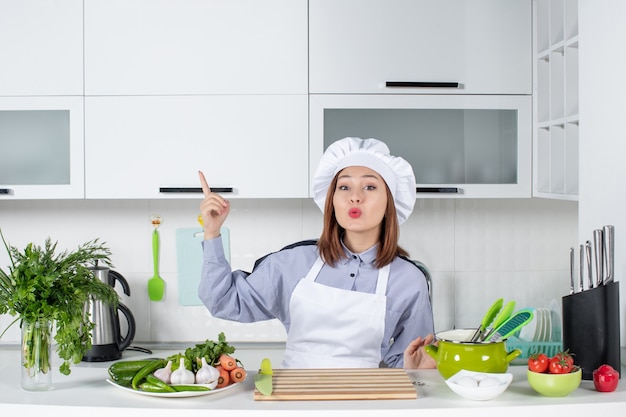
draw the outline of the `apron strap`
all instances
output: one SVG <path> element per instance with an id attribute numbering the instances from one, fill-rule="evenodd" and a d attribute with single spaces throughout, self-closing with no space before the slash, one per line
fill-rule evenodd
<path id="1" fill-rule="evenodd" d="M 376 290 L 376 294 L 385 296 L 388 280 L 390 269 L 390 264 L 389 264 L 380 269 L 379 272 L 377 282 Z"/>

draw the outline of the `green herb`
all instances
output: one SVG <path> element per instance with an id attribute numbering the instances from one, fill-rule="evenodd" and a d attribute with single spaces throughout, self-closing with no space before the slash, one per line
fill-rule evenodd
<path id="1" fill-rule="evenodd" d="M 57 343 L 57 353 L 63 361 L 59 369 L 62 374 L 69 375 L 71 363 L 78 364 L 91 347 L 91 333 L 94 327 L 90 317 L 83 312 L 85 303 L 91 300 L 99 300 L 116 306 L 120 299 L 114 288 L 98 279 L 89 267 L 99 263 L 112 266 L 110 259 L 110 250 L 97 239 L 82 244 L 73 252 L 64 251 L 56 254 L 57 244 L 47 238 L 43 247 L 29 243 L 23 251 L 7 244 L 0 229 L 0 236 L 12 262 L 7 272 L 0 267 L 0 314 L 6 313 L 18 317 L 0 334 L 0 338 L 9 327 L 19 320 L 23 323 L 32 323 L 45 318 L 56 323 L 54 339 Z M 39 363 L 40 369 L 49 369 L 49 359 L 47 364 Z"/>
<path id="2" fill-rule="evenodd" d="M 232 354 L 235 352 L 235 348 L 226 342 L 226 337 L 222 331 L 218 336 L 218 341 L 207 340 L 203 343 L 196 344 L 194 347 L 188 347 L 183 353 L 174 354 L 166 359 L 172 361 L 172 370 L 178 369 L 179 360 L 183 355 L 185 358 L 185 366 L 191 371 L 195 373 L 201 368 L 201 359 L 204 357 L 207 363 L 214 366 L 216 365 L 221 354 Z"/>

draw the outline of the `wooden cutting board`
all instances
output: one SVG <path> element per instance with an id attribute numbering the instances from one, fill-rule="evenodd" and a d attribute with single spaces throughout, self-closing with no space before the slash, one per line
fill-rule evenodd
<path id="1" fill-rule="evenodd" d="M 262 394 L 255 389 L 254 400 L 259 401 L 335 400 L 378 400 L 417 399 L 417 391 L 404 369 L 392 368 L 364 369 L 357 368 L 355 369 L 273 369 L 273 393 L 268 396 Z"/>

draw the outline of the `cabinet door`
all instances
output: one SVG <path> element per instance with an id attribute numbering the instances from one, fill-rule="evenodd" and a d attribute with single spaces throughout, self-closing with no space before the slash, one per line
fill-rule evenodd
<path id="1" fill-rule="evenodd" d="M 0 55 L 2 63 L 0 67 L 0 96 L 53 95 L 83 95 L 83 39 L 82 0 L 0 0 Z"/>
<path id="2" fill-rule="evenodd" d="M 86 145 L 86 197 L 91 199 L 108 198 L 200 198 L 198 171 L 203 170 L 211 187 L 233 189 L 228 198 L 306 198 L 308 194 L 308 144 L 307 95 L 273 96 L 241 96 L 187 96 L 87 97 L 85 117 Z M 185 192 L 165 193 L 162 189 L 181 190 Z"/>
<path id="3" fill-rule="evenodd" d="M 532 57 L 531 0 L 439 0 L 309 0 L 310 26 L 310 93 L 357 93 L 500 94 L 532 94 Z M 431 87 L 386 87 L 387 82 L 446 82 L 459 83 L 459 88 Z"/>
<path id="4" fill-rule="evenodd" d="M 306 0 L 103 0 L 85 0 L 85 90 L 87 95 L 249 94 L 307 94 L 307 15 Z"/>
<path id="5" fill-rule="evenodd" d="M 310 134 L 311 176 L 315 171 L 324 149 L 334 141 L 349 136 L 380 139 L 388 145 L 392 154 L 404 157 L 412 166 L 416 175 L 418 198 L 527 198 L 531 196 L 532 100 L 530 96 L 434 95 L 310 95 Z"/>
<path id="6" fill-rule="evenodd" d="M 39 199 L 84 198 L 83 127 L 83 97 L 13 97 L 0 99 L 0 154 L 2 158 L 0 165 L 0 199 Z"/>

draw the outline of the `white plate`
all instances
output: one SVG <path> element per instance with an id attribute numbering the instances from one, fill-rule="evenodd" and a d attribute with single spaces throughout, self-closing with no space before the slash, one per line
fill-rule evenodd
<path id="1" fill-rule="evenodd" d="M 119 389 L 136 394 L 155 397 L 176 398 L 190 397 L 203 396 L 207 395 L 216 394 L 228 390 L 233 387 L 240 384 L 240 382 L 229 385 L 223 388 L 215 389 L 207 391 L 186 391 L 171 393 L 162 393 L 148 392 L 132 389 L 134 388 L 126 387 L 117 384 L 113 381 L 109 379 L 106 379 L 107 382 Z"/>

